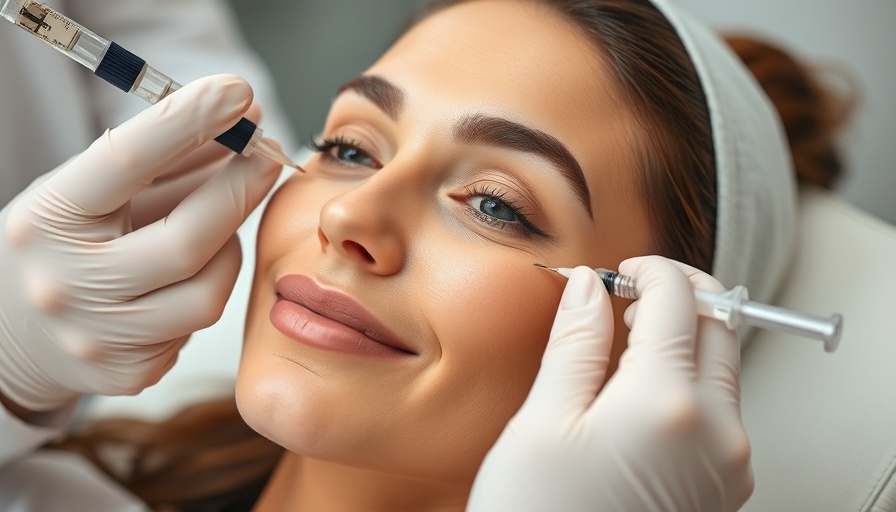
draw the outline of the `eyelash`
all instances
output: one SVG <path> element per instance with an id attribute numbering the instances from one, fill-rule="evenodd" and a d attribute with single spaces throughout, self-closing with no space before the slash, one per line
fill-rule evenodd
<path id="1" fill-rule="evenodd" d="M 513 230 L 522 236 L 529 236 L 533 235 L 548 239 L 551 237 L 532 223 L 529 214 L 523 211 L 523 207 L 513 200 L 508 198 L 506 193 L 494 186 L 486 185 L 475 185 L 466 188 L 465 192 L 467 199 L 479 196 L 498 201 L 510 208 L 516 218 L 516 222 L 510 222 L 490 216 L 465 203 L 468 213 L 481 222 L 501 230 Z M 363 148 L 363 143 L 340 135 L 330 139 L 324 138 L 318 143 L 312 139 L 308 144 L 311 149 L 326 158 L 340 165 L 349 166 L 364 165 L 343 161 L 331 153 L 335 149 L 353 149 L 377 164 L 377 168 L 382 166 Z"/>
<path id="2" fill-rule="evenodd" d="M 506 193 L 494 186 L 488 185 L 474 185 L 466 189 L 467 199 L 479 196 L 499 201 L 512 210 L 516 219 L 516 223 L 502 220 L 488 215 L 467 205 L 472 216 L 489 225 L 503 230 L 508 229 L 517 231 L 520 235 L 527 236 L 535 235 L 544 238 L 550 239 L 549 235 L 530 222 L 530 214 L 523 211 L 523 206 L 507 197 Z"/>
<path id="3" fill-rule="evenodd" d="M 343 161 L 331 153 L 333 149 L 351 149 L 368 158 L 376 165 L 372 166 L 379 169 L 382 165 L 364 149 L 363 144 L 359 141 L 340 135 L 330 139 L 324 137 L 319 143 L 312 139 L 308 143 L 310 149 L 320 154 L 325 158 L 341 165 L 348 166 L 360 166 L 364 164 Z"/>

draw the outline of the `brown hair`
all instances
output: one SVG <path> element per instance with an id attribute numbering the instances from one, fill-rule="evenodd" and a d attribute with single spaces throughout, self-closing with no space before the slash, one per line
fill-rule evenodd
<path id="1" fill-rule="evenodd" d="M 187 408 L 167 421 L 157 423 L 127 418 L 101 420 L 50 447 L 78 452 L 157 511 L 192 511 L 201 512 L 250 510 L 258 498 L 283 451 L 282 447 L 255 433 L 240 417 L 233 396 Z"/>
<path id="2" fill-rule="evenodd" d="M 832 188 L 843 174 L 843 163 L 837 147 L 837 137 L 849 119 L 858 100 L 856 93 L 857 87 L 849 73 L 842 69 L 828 68 L 824 74 L 821 68 L 813 69 L 799 62 L 784 50 L 766 41 L 745 35 L 729 34 L 724 39 L 750 70 L 774 105 L 784 125 L 797 176 L 800 182 L 819 185 L 825 188 Z M 845 82 L 846 89 L 838 92 L 821 77 L 838 78 Z"/>
<path id="3" fill-rule="evenodd" d="M 647 129 L 639 147 L 640 183 L 654 228 L 653 251 L 709 271 L 712 266 L 715 227 L 716 189 L 713 146 L 707 104 L 696 72 L 671 25 L 648 0 L 529 0 L 553 7 L 568 18 L 593 41 L 615 71 L 622 88 Z M 250 510 L 283 451 L 245 426 L 231 398 L 193 407 L 170 421 L 159 425 L 133 420 L 105 420 L 55 446 L 79 451 L 157 510 Z M 737 37 L 728 41 L 753 71 L 781 113 L 788 135 L 799 179 L 830 187 L 842 171 L 834 143 L 834 132 L 844 119 L 844 111 L 804 68 L 782 50 L 751 38 Z M 469 0 L 438 0 L 423 15 L 445 7 Z"/>

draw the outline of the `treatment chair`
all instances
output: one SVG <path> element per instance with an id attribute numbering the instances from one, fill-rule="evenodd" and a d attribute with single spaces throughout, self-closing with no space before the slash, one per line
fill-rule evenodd
<path id="1" fill-rule="evenodd" d="M 820 343 L 777 332 L 758 331 L 742 351 L 742 416 L 753 447 L 753 466 L 756 483 L 754 494 L 743 508 L 744 512 L 896 512 L 896 315 L 896 228 L 860 211 L 827 192 L 811 189 L 802 191 L 796 250 L 789 274 L 776 301 L 781 306 L 824 316 L 837 312 L 844 316 L 843 333 L 838 350 L 827 354 Z"/>
<path id="2" fill-rule="evenodd" d="M 836 312 L 844 315 L 844 332 L 837 352 L 824 353 L 822 343 L 772 331 L 758 331 L 744 347 L 742 376 L 743 418 L 752 443 L 756 490 L 743 509 L 747 512 L 896 512 L 896 324 L 896 229 L 850 206 L 829 192 L 809 188 L 802 192 L 796 250 L 788 277 L 781 288 L 777 304 L 799 311 L 826 316 Z M 87 416 L 134 415 L 159 419 L 190 403 L 211 396 L 232 393 L 232 379 L 236 372 L 243 321 L 242 316 L 251 281 L 257 211 L 240 231 L 246 253 L 243 270 L 221 323 L 195 334 L 172 371 L 161 382 L 135 397 L 98 397 L 88 407 Z"/>

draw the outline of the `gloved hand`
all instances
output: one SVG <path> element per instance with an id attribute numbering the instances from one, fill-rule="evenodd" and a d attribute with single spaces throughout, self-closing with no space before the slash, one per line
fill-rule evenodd
<path id="1" fill-rule="evenodd" d="M 235 124 L 252 104 L 251 87 L 236 76 L 224 75 L 197 80 L 99 138 L 86 151 L 59 167 L 0 212 L 0 226 L 5 227 L 0 245 L 0 393 L 25 410 L 42 411 L 61 407 L 80 393 L 133 394 L 154 383 L 170 369 L 190 333 L 210 325 L 220 317 L 238 274 L 242 255 L 235 231 L 276 182 L 281 167 L 259 157 L 234 158 L 206 143 Z M 131 199 L 162 174 L 208 181 L 170 187 L 168 193 L 180 203 L 143 202 L 138 213 L 131 210 Z"/>
<path id="2" fill-rule="evenodd" d="M 620 264 L 619 272 L 636 277 L 641 298 L 626 311 L 625 320 L 631 328 L 628 348 L 621 357 L 617 372 L 604 383 L 613 336 L 613 320 L 608 294 L 593 272 L 583 266 L 575 269 L 565 289 L 540 370 L 529 396 L 488 454 L 476 478 L 467 510 L 478 512 L 502 510 L 525 511 L 735 511 L 745 503 L 753 489 L 749 442 L 741 420 L 739 398 L 739 342 L 721 322 L 696 316 L 693 287 L 715 290 L 723 289 L 715 279 L 692 268 L 657 256 L 630 259 Z"/>

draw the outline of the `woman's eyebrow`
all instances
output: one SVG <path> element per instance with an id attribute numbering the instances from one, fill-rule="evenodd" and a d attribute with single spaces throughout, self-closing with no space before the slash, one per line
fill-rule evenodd
<path id="1" fill-rule="evenodd" d="M 553 163 L 554 167 L 573 189 L 589 216 L 593 219 L 590 194 L 581 166 L 568 149 L 556 138 L 543 132 L 506 119 L 478 114 L 463 118 L 454 126 L 454 139 L 466 144 L 495 146 L 538 155 Z"/>
<path id="2" fill-rule="evenodd" d="M 404 106 L 404 101 L 405 93 L 401 88 L 382 78 L 374 75 L 362 75 L 351 79 L 342 85 L 338 90 L 336 95 L 337 97 L 343 93 L 350 90 L 355 92 L 365 97 L 376 105 L 392 119 L 396 120 L 400 114 Z"/>
<path id="3" fill-rule="evenodd" d="M 472 145 L 490 145 L 538 155 L 548 160 L 573 189 L 589 216 L 593 219 L 589 189 L 580 165 L 567 148 L 556 138 L 543 132 L 506 119 L 479 114 L 465 117 L 454 126 L 454 138 L 460 142 Z M 350 79 L 338 89 L 337 96 L 347 91 L 353 91 L 368 99 L 395 121 L 400 115 L 405 103 L 405 92 L 400 87 L 376 75 L 363 75 Z"/>

